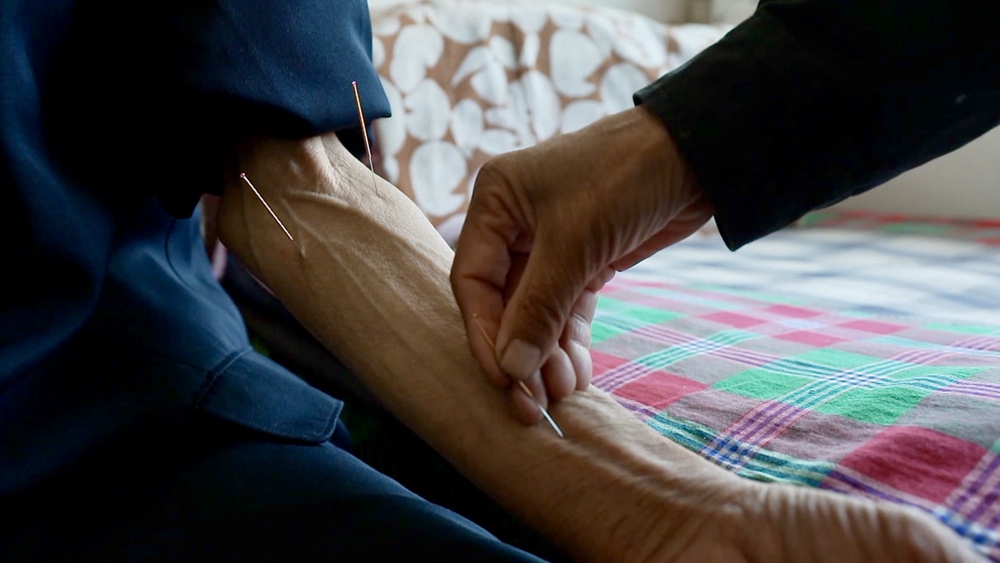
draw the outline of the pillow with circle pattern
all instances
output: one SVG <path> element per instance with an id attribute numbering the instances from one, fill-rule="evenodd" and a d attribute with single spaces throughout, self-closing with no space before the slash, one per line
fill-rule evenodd
<path id="1" fill-rule="evenodd" d="M 533 1 L 438 0 L 399 6 L 373 15 L 373 58 L 392 106 L 393 116 L 374 123 L 382 175 L 414 200 L 451 244 L 457 239 L 479 167 L 493 155 L 531 145 L 559 133 L 574 131 L 604 116 L 632 106 L 632 93 L 687 60 L 725 34 L 724 28 L 693 24 L 669 26 L 637 14 L 602 8 L 572 6 Z"/>

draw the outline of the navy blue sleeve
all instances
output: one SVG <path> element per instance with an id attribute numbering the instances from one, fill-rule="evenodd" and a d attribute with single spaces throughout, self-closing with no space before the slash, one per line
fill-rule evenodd
<path id="1" fill-rule="evenodd" d="M 262 134 L 282 138 L 297 138 L 359 126 L 351 83 L 357 80 L 368 120 L 388 115 L 389 105 L 371 62 L 371 26 L 365 0 L 152 0 L 137 2 L 80 0 L 76 4 L 66 46 L 46 89 L 53 143 L 81 175 L 131 180 L 128 193 L 113 194 L 117 199 L 156 195 L 171 214 L 188 216 L 202 193 L 220 191 L 225 163 L 236 139 L 246 134 Z"/>
<path id="2" fill-rule="evenodd" d="M 636 94 L 636 101 L 650 108 L 666 125 L 717 210 L 716 219 L 727 245 L 734 249 L 783 227 L 810 211 L 872 188 L 905 171 L 963 145 L 1000 123 L 1000 42 L 995 39 L 1000 20 L 1000 4 L 973 0 L 762 0 L 754 15 L 696 58 Z"/>

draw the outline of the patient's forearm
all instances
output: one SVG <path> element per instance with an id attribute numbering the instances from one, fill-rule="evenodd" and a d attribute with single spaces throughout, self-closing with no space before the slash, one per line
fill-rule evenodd
<path id="1" fill-rule="evenodd" d="M 301 150 L 285 145 L 276 156 L 251 155 L 244 169 L 292 233 L 302 251 L 301 256 L 252 193 L 233 181 L 224 197 L 220 228 L 226 244 L 278 295 L 284 304 L 372 390 L 382 403 L 486 492 L 580 558 L 605 560 L 627 554 L 637 560 L 654 551 L 663 535 L 697 529 L 703 514 L 726 509 L 728 494 L 737 492 L 736 479 L 657 435 L 604 395 L 593 389 L 574 395 L 551 409 L 568 437 L 562 441 L 546 426 L 525 427 L 513 419 L 505 395 L 486 381 L 469 354 L 459 313 L 447 281 L 452 252 L 415 206 L 397 190 L 380 179 L 374 189 L 368 171 L 343 151 L 334 138 L 306 143 Z"/>
<path id="2" fill-rule="evenodd" d="M 890 505 L 878 505 L 809 489 L 762 485 L 737 478 L 659 435 L 594 388 L 573 394 L 550 409 L 567 436 L 562 441 L 545 425 L 526 427 L 514 420 L 505 395 L 488 383 L 469 354 L 459 314 L 447 280 L 452 253 L 414 205 L 382 179 L 374 188 L 369 172 L 331 136 L 300 142 L 258 141 L 242 154 L 241 164 L 296 239 L 301 254 L 234 173 L 226 188 L 219 219 L 220 237 L 317 337 L 345 362 L 382 403 L 482 489 L 579 560 L 674 561 L 722 562 L 767 561 L 973 562 L 979 560 L 953 534 L 925 516 Z"/>

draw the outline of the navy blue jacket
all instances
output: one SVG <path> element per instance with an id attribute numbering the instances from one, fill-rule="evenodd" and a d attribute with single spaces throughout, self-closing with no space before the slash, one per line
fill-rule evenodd
<path id="1" fill-rule="evenodd" d="M 6 283 L 0 297 L 0 499 L 52 479 L 89 453 L 204 412 L 283 438 L 318 442 L 330 437 L 341 405 L 251 349 L 240 314 L 212 277 L 201 243 L 197 218 L 187 219 L 202 192 L 219 192 L 234 138 L 249 132 L 291 138 L 358 126 L 351 81 L 358 81 L 369 118 L 387 115 L 389 106 L 370 62 L 371 32 L 365 0 L 154 0 L 134 3 L 117 0 L 2 0 L 0 14 L 0 263 Z"/>

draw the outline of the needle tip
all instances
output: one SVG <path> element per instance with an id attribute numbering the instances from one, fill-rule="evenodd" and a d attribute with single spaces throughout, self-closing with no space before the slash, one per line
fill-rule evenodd
<path id="1" fill-rule="evenodd" d="M 245 180 L 247 177 L 245 173 L 241 172 L 240 174 L 240 178 Z"/>
<path id="2" fill-rule="evenodd" d="M 536 405 L 543 416 L 559 437 L 564 439 L 565 437 L 561 430 L 545 409 L 544 409 L 524 382 L 520 380 L 515 380 L 520 388 L 532 401 Z M 486 331 L 478 315 L 474 313 L 472 316 L 480 332 L 491 348 L 496 352 L 495 346 Z"/>

